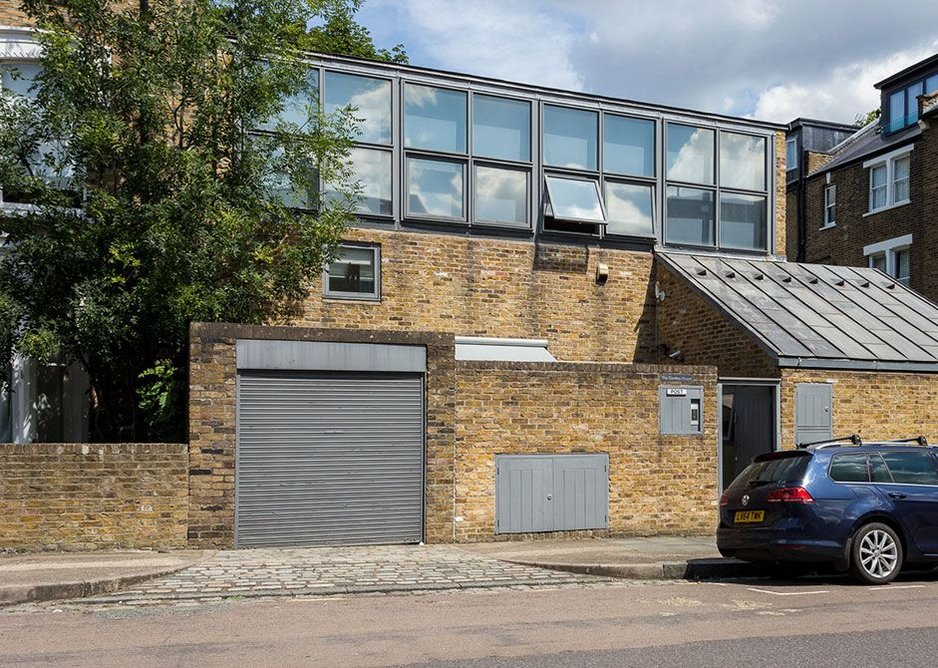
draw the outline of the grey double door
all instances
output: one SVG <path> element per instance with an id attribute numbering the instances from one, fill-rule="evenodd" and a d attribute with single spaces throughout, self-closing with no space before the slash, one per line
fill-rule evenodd
<path id="1" fill-rule="evenodd" d="M 347 545 L 377 543 L 414 543 L 422 541 L 423 493 L 423 380 L 420 374 L 308 373 L 244 372 L 238 378 L 238 451 L 236 477 L 236 544 L 241 547 L 292 545 Z"/>
<path id="2" fill-rule="evenodd" d="M 567 455 L 500 455 L 496 457 L 496 533 L 518 533 L 607 528 L 609 499 L 608 454 L 571 454 Z"/>

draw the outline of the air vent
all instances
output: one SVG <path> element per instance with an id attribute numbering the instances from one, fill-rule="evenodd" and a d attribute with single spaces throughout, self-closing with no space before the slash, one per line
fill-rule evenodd
<path id="1" fill-rule="evenodd" d="M 819 283 L 819 279 L 817 277 L 813 277 L 808 280 L 809 284 L 814 285 L 818 284 Z"/>
<path id="2" fill-rule="evenodd" d="M 725 276 L 726 278 L 731 279 L 736 277 L 736 273 L 734 271 L 730 271 L 725 274 Z"/>
<path id="3" fill-rule="evenodd" d="M 865 288 L 869 288 L 870 286 L 870 282 L 868 281 L 862 281 L 860 284 L 861 287 Z"/>
<path id="4" fill-rule="evenodd" d="M 792 281 L 792 277 L 790 276 L 786 276 L 781 279 L 783 283 L 791 283 Z"/>
<path id="5" fill-rule="evenodd" d="M 840 280 L 835 281 L 835 285 L 839 287 L 843 287 L 846 285 L 846 281 L 844 279 L 840 279 Z"/>
<path id="6" fill-rule="evenodd" d="M 702 268 L 696 270 L 696 274 L 699 276 L 704 276 L 707 274 L 707 270 Z"/>
<path id="7" fill-rule="evenodd" d="M 754 279 L 759 281 L 764 280 L 765 276 L 765 275 L 761 273 L 757 273 L 756 275 L 755 273 Z"/>

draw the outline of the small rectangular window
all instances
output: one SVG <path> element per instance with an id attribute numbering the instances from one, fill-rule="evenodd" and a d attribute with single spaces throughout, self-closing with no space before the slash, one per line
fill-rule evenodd
<path id="1" fill-rule="evenodd" d="M 886 255 L 883 251 L 882 253 L 876 253 L 869 256 L 869 267 L 885 272 L 887 271 L 887 262 Z"/>
<path id="2" fill-rule="evenodd" d="M 351 149 L 349 157 L 350 163 L 353 174 L 361 189 L 360 196 L 354 204 L 353 210 L 358 213 L 368 215 L 392 215 L 392 183 L 391 166 L 392 160 L 390 151 L 358 147 Z M 335 190 L 330 189 L 325 192 L 325 197 L 330 200 L 336 199 Z"/>
<path id="3" fill-rule="evenodd" d="M 549 200 L 553 219 L 596 224 L 602 224 L 606 222 L 597 182 L 592 180 L 570 178 L 548 175 L 546 181 Z"/>
<path id="4" fill-rule="evenodd" d="M 884 163 L 871 168 L 870 173 L 870 189 L 869 206 L 871 211 L 887 206 L 887 167 Z"/>
<path id="5" fill-rule="evenodd" d="M 450 153 L 465 154 L 467 147 L 467 94 L 465 92 L 407 83 L 404 90 L 404 116 L 405 146 L 409 148 L 424 149 Z"/>
<path id="6" fill-rule="evenodd" d="M 700 246 L 713 246 L 715 242 L 715 196 L 711 191 L 685 187 L 667 186 L 667 198 L 666 243 Z"/>
<path id="7" fill-rule="evenodd" d="M 698 184 L 713 185 L 715 181 L 715 130 L 700 128 L 673 123 L 667 123 L 667 178 L 671 180 Z"/>
<path id="8" fill-rule="evenodd" d="M 747 195 L 724 192 L 720 196 L 720 243 L 721 247 L 745 250 L 765 250 L 767 246 L 767 207 L 766 196 Z"/>
<path id="9" fill-rule="evenodd" d="M 910 156 L 907 155 L 894 161 L 893 176 L 893 202 L 899 204 L 910 200 L 909 186 L 910 178 Z"/>
<path id="10" fill-rule="evenodd" d="M 918 96 L 922 95 L 924 91 L 923 82 L 919 82 L 912 85 L 907 88 L 907 111 L 906 124 L 910 124 L 915 123 L 918 119 Z"/>
<path id="11" fill-rule="evenodd" d="M 933 75 L 926 80 L 925 87 L 925 93 L 928 94 L 938 92 L 938 75 Z"/>
<path id="12" fill-rule="evenodd" d="M 605 171 L 618 174 L 651 178 L 655 176 L 655 122 L 651 120 L 633 118 L 608 114 L 604 114 L 603 165 Z"/>
<path id="13" fill-rule="evenodd" d="M 910 280 L 910 249 L 906 248 L 895 251 L 895 279 L 908 288 Z"/>
<path id="14" fill-rule="evenodd" d="M 565 168 L 592 170 L 597 170 L 598 113 L 591 111 L 546 105 L 544 109 L 544 161 L 546 165 Z"/>
<path id="15" fill-rule="evenodd" d="M 720 141 L 720 187 L 748 190 L 761 191 L 766 190 L 766 138 L 729 132 L 721 132 Z"/>
<path id="16" fill-rule="evenodd" d="M 654 190 L 650 185 L 605 181 L 605 201 L 608 222 L 606 230 L 607 234 L 646 236 L 654 236 L 654 217 L 653 212 Z"/>
<path id="17" fill-rule="evenodd" d="M 380 300 L 380 249 L 376 246 L 364 246 L 340 245 L 338 255 L 327 267 L 323 274 L 324 296 L 331 298 L 366 300 Z"/>
<path id="18" fill-rule="evenodd" d="M 836 224 L 837 214 L 836 185 L 829 185 L 824 190 L 824 226 L 827 227 L 832 226 Z"/>
<path id="19" fill-rule="evenodd" d="M 477 164 L 473 168 L 474 210 L 473 217 L 475 221 L 496 223 L 528 227 L 528 193 L 529 169 L 513 169 Z"/>
<path id="20" fill-rule="evenodd" d="M 465 194 L 466 167 L 464 163 L 448 160 L 409 157 L 407 161 L 407 172 L 408 190 L 407 213 L 412 215 L 465 220 Z"/>
<path id="21" fill-rule="evenodd" d="M 283 124 L 294 127 L 301 132 L 311 132 L 315 127 L 317 120 L 319 108 L 319 71 L 311 68 L 307 73 L 304 86 L 293 94 L 281 100 L 281 109 L 271 117 L 259 124 L 258 129 L 272 132 L 277 130 L 278 125 Z"/>
<path id="22" fill-rule="evenodd" d="M 792 170 L 798 168 L 797 159 L 797 151 L 796 140 L 794 138 L 786 140 L 786 170 Z"/>
<path id="23" fill-rule="evenodd" d="M 889 123 L 886 131 L 892 132 L 897 131 L 905 127 L 905 91 L 903 90 L 890 95 L 889 102 Z"/>
<path id="24" fill-rule="evenodd" d="M 356 140 L 361 142 L 388 145 L 392 143 L 391 116 L 391 84 L 388 80 L 329 71 L 325 75 L 324 111 L 327 115 L 347 107 L 354 107 L 353 116 L 359 121 Z"/>
<path id="25" fill-rule="evenodd" d="M 531 104 L 525 101 L 475 94 L 473 98 L 473 154 L 478 157 L 525 162 L 531 161 Z"/>

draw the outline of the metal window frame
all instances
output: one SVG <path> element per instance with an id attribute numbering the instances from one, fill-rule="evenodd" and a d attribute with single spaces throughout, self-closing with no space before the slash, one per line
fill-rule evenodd
<path id="1" fill-rule="evenodd" d="M 444 223 L 469 225 L 470 218 L 469 209 L 469 174 L 469 163 L 468 159 L 458 156 L 425 152 L 403 151 L 404 170 L 403 177 L 403 184 L 404 188 L 402 210 L 405 219 L 440 222 Z M 411 160 L 422 160 L 430 162 L 457 164 L 462 168 L 462 215 L 458 217 L 416 212 L 411 211 L 410 207 L 411 165 Z"/>
<path id="2" fill-rule="evenodd" d="M 776 226 L 774 218 L 775 206 L 774 185 L 776 178 L 774 170 L 774 142 L 770 142 L 767 135 L 722 127 L 668 120 L 663 123 L 665 135 L 662 142 L 662 150 L 665 155 L 662 231 L 662 242 L 665 246 L 715 251 L 724 251 L 734 254 L 745 254 L 762 256 L 776 252 L 775 243 L 775 230 Z M 667 190 L 670 186 L 692 188 L 714 192 L 713 245 L 699 245 L 668 241 L 667 232 L 668 213 L 667 208 Z M 710 130 L 714 132 L 714 181 L 713 185 L 695 183 L 668 178 L 667 169 L 667 132 L 670 125 L 679 125 L 696 129 Z M 765 235 L 766 243 L 764 248 L 749 248 L 724 245 L 722 238 L 722 195 L 724 193 L 752 196 L 761 196 L 765 198 Z M 752 190 L 723 186 L 721 163 L 723 138 L 724 134 L 730 134 L 753 137 L 764 140 L 763 156 L 764 172 L 763 190 Z"/>
<path id="3" fill-rule="evenodd" d="M 531 214 L 530 207 L 532 184 L 532 171 L 530 166 L 509 164 L 481 159 L 472 159 L 470 167 L 470 198 L 473 215 L 471 225 L 479 226 L 509 227 L 513 229 L 531 230 Z M 476 171 L 479 167 L 507 172 L 522 173 L 525 177 L 525 219 L 522 223 L 486 219 L 478 216 L 477 191 L 476 186 L 477 182 Z"/>
<path id="4" fill-rule="evenodd" d="M 657 234 L 657 193 L 656 182 L 648 179 L 640 180 L 636 178 L 607 175 L 603 175 L 601 185 L 601 190 L 603 198 L 603 202 L 606 207 L 606 223 L 607 227 L 603 229 L 605 236 L 638 237 L 643 237 L 651 239 L 655 239 Z M 641 234 L 618 234 L 608 231 L 608 225 L 621 221 L 613 221 L 610 217 L 608 211 L 608 205 L 605 204 L 608 198 L 606 190 L 609 183 L 623 185 L 629 185 L 643 187 L 650 190 L 651 200 L 651 222 L 652 228 L 649 234 L 645 235 Z"/>
<path id="5" fill-rule="evenodd" d="M 394 146 L 394 125 L 393 121 L 394 111 L 394 79 L 384 76 L 374 76 L 353 72 L 349 72 L 323 66 L 320 78 L 320 88 L 321 108 L 325 114 L 326 98 L 328 91 L 328 78 L 330 74 L 339 76 L 383 82 L 388 84 L 388 97 L 389 131 L 390 137 L 388 143 L 374 142 L 355 140 L 355 146 L 379 147 L 389 149 Z"/>
<path id="6" fill-rule="evenodd" d="M 602 133 L 600 137 L 600 144 L 602 144 L 602 154 L 603 162 L 599 166 L 604 178 L 621 179 L 638 179 L 656 181 L 658 174 L 658 157 L 656 149 L 657 139 L 657 123 L 655 119 L 622 113 L 601 111 L 602 119 Z M 605 164 L 606 145 L 606 121 L 607 117 L 619 118 L 651 124 L 652 142 L 652 175 L 619 172 L 607 168 Z"/>
<path id="7" fill-rule="evenodd" d="M 330 290 L 329 285 L 330 278 L 329 273 L 329 262 L 324 266 L 322 272 L 323 298 L 350 301 L 357 301 L 380 302 L 382 298 L 381 283 L 381 244 L 370 244 L 351 242 L 340 242 L 339 247 L 340 253 L 333 262 L 342 260 L 341 250 L 345 249 L 363 249 L 372 251 L 374 270 L 374 291 L 370 293 L 365 293 Z"/>
<path id="8" fill-rule="evenodd" d="M 548 205 L 550 206 L 551 212 L 551 218 L 557 221 L 597 226 L 601 228 L 607 224 L 607 214 L 598 178 L 591 178 L 586 175 L 554 173 L 545 173 L 544 179 Z M 602 216 L 602 220 L 569 217 L 557 215 L 550 190 L 550 179 L 585 182 L 593 185 Z"/>

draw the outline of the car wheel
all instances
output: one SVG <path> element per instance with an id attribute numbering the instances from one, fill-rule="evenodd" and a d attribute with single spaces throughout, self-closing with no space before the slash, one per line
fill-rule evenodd
<path id="1" fill-rule="evenodd" d="M 883 523 L 872 523 L 864 526 L 855 534 L 851 549 L 851 560 L 850 571 L 854 578 L 868 584 L 878 585 L 890 582 L 899 574 L 903 561 L 903 552 L 901 542 L 893 529 Z"/>

